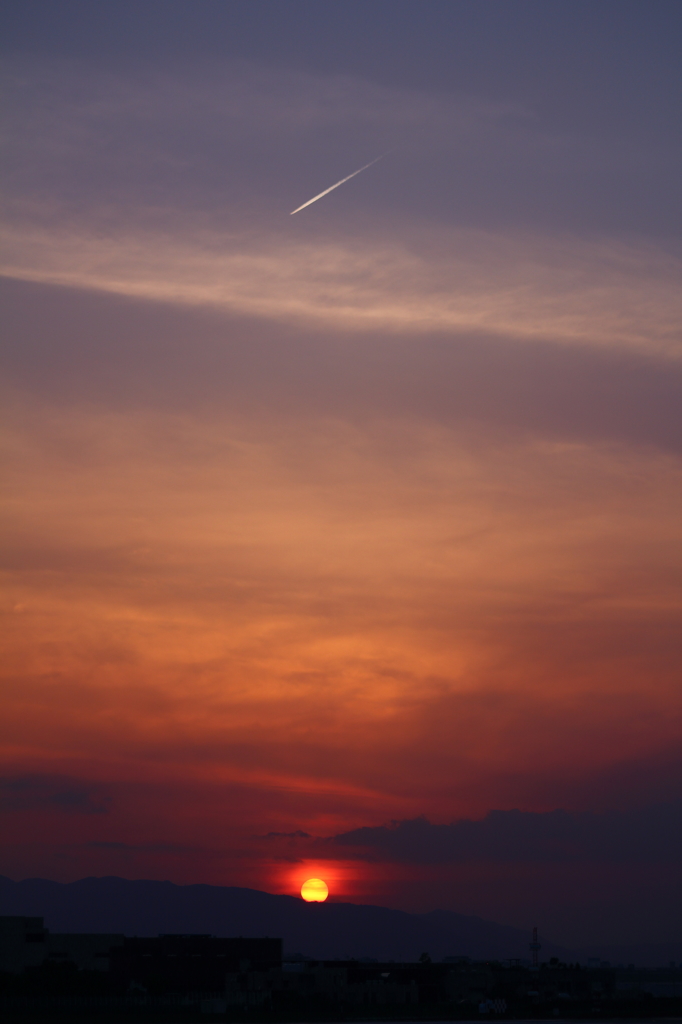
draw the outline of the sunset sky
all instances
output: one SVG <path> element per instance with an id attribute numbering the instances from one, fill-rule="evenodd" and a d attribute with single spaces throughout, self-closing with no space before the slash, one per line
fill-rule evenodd
<path id="1" fill-rule="evenodd" d="M 559 943 L 659 941 L 673 939 L 680 891 L 673 841 L 680 805 L 681 340 L 680 335 L 680 3 L 669 0 L 4 0 L 2 36 L 6 139 L 2 257 L 3 621 L 0 811 L 0 874 L 67 881 L 94 874 L 216 883 L 294 894 L 308 876 L 326 880 L 331 898 L 416 910 L 448 909 L 542 931 Z M 386 157 L 292 218 L 289 211 L 385 152 Z"/>

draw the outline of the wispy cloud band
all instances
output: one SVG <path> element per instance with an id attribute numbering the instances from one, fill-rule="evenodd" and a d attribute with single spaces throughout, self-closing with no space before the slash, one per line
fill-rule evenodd
<path id="1" fill-rule="evenodd" d="M 400 333 L 424 330 L 448 332 L 477 330 L 518 340 L 539 339 L 560 343 L 632 348 L 646 354 L 678 358 L 682 353 L 678 325 L 682 316 L 679 288 L 680 267 L 674 257 L 647 247 L 564 239 L 552 241 L 527 235 L 503 236 L 473 231 L 457 231 L 419 243 L 419 232 L 410 239 L 348 239 L 314 243 L 291 240 L 278 233 L 267 238 L 206 233 L 194 236 L 143 231 L 106 235 L 78 230 L 16 227 L 6 231 L 1 272 L 9 277 L 208 307 L 295 323 L 300 322 L 336 329 Z"/>

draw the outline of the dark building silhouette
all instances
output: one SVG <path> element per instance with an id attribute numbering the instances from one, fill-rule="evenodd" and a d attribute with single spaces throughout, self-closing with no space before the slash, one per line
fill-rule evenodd
<path id="1" fill-rule="evenodd" d="M 226 938 L 197 934 L 133 938 L 115 934 L 53 934 L 44 928 L 42 917 L 0 917 L 0 1011 L 38 1013 L 45 1021 L 86 1004 L 93 1022 L 113 1011 L 134 1010 L 136 1021 L 173 1007 L 194 1007 L 197 1019 L 204 1013 L 238 1015 L 262 1010 L 272 1018 L 313 1020 L 330 1013 L 350 1018 L 371 1014 L 410 1013 L 410 1006 L 440 1007 L 448 1015 L 470 1019 L 471 1013 L 494 1016 L 592 1015 L 608 1009 L 608 1013 L 682 1016 L 682 971 L 674 964 L 658 971 L 611 967 L 601 962 L 592 966 L 562 963 L 556 957 L 536 966 L 518 961 L 476 961 L 466 956 L 449 956 L 436 963 L 425 953 L 417 963 L 364 960 L 315 960 L 299 955 L 283 959 L 281 938 Z"/>
<path id="2" fill-rule="evenodd" d="M 110 972 L 113 983 L 122 989 L 146 991 L 151 994 L 175 991 L 231 992 L 237 1002 L 263 1003 L 276 987 L 281 970 L 282 956 L 282 940 L 277 938 L 222 938 L 206 935 L 161 935 L 156 938 L 125 938 L 122 945 L 110 950 Z"/>
<path id="3" fill-rule="evenodd" d="M 115 947 L 124 945 L 124 936 L 120 934 L 88 933 L 52 933 L 45 928 L 43 917 L 0 916 L 0 971 L 20 972 L 27 968 L 39 966 L 46 961 L 72 963 L 80 970 L 108 971 L 110 966 L 110 951 Z"/>

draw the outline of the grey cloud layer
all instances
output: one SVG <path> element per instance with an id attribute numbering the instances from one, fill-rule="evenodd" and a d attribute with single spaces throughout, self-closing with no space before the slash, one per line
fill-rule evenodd
<path id="1" fill-rule="evenodd" d="M 8 94 L 9 180 L 15 195 L 29 201 L 45 196 L 74 208 L 105 207 L 110 203 L 157 207 L 167 202 L 224 214 L 247 202 L 251 219 L 260 210 L 288 210 L 297 188 L 304 191 L 336 171 L 350 173 L 365 154 L 367 160 L 392 145 L 430 149 L 445 131 L 449 142 L 471 140 L 510 120 L 523 121 L 528 115 L 516 106 L 464 97 L 457 99 L 392 89 L 346 76 L 322 78 L 294 72 L 276 72 L 241 63 L 171 73 L 155 71 L 118 75 L 81 63 L 9 61 L 5 86 Z"/>
<path id="2" fill-rule="evenodd" d="M 319 75 L 270 69 L 240 62 L 114 72 L 83 61 L 40 61 L 15 58 L 7 63 L 5 91 L 10 152 L 4 172 L 15 196 L 28 203 L 48 200 L 76 210 L 95 206 L 104 222 L 114 203 L 119 218 L 127 206 L 161 208 L 170 204 L 234 218 L 237 203 L 252 221 L 287 210 L 332 182 L 393 145 L 402 147 L 377 178 L 354 188 L 354 206 L 437 217 L 439 222 L 496 226 L 501 222 L 560 225 L 595 230 L 656 230 L 668 236 L 676 204 L 674 152 L 662 142 L 642 153 L 640 143 L 559 133 L 540 123 L 533 110 L 502 100 L 389 87 L 348 75 Z"/>

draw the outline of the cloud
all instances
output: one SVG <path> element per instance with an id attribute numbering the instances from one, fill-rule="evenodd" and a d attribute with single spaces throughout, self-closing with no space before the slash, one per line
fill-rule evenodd
<path id="1" fill-rule="evenodd" d="M 331 242 L 293 241 L 278 232 L 267 237 L 190 231 L 179 225 L 175 232 L 109 230 L 105 235 L 69 228 L 8 228 L 1 272 L 9 277 L 218 309 L 284 322 L 351 331 L 379 331 L 384 333 L 477 331 L 519 341 L 531 339 L 560 343 L 631 349 L 655 356 L 679 357 L 679 266 L 674 258 L 653 248 L 614 242 L 588 242 L 567 238 L 555 241 L 523 234 L 500 236 L 487 232 L 453 230 L 446 239 L 423 238 L 419 228 L 410 230 L 411 237 L 338 238 Z"/>
<path id="2" fill-rule="evenodd" d="M 679 469 L 675 458 L 621 445 L 549 441 L 396 418 L 351 423 L 321 416 L 260 416 L 257 421 L 226 411 L 200 417 L 168 411 L 111 411 L 47 406 L 17 415 L 7 436 L 6 478 L 16 497 L 5 526 L 8 574 L 5 735 L 27 760 L 43 742 L 58 756 L 98 763 L 98 778 L 115 769 L 99 762 L 103 751 L 131 776 L 152 771 L 250 786 L 260 794 L 254 806 L 275 808 L 279 792 L 342 816 L 325 834 L 376 818 L 376 807 L 400 820 L 418 814 L 482 813 L 512 773 L 525 794 L 540 761 L 549 789 L 626 758 L 647 755 L 672 741 L 676 726 L 669 703 L 677 681 L 677 629 L 673 563 Z M 276 812 L 249 832 L 293 830 Z M 293 818 L 298 827 L 320 835 L 319 822 Z M 506 806 L 518 806 L 519 794 L 505 790 Z"/>
<path id="3" fill-rule="evenodd" d="M 4 812 L 45 810 L 90 815 L 108 814 L 111 809 L 112 798 L 102 785 L 91 785 L 78 778 L 69 778 L 56 775 L 26 775 L 0 777 L 0 810 Z"/>
<path id="4" fill-rule="evenodd" d="M 481 821 L 462 820 L 444 825 L 433 824 L 423 817 L 376 827 L 364 827 L 334 837 L 328 841 L 335 846 L 347 846 L 374 850 L 387 859 L 417 863 L 461 863 L 469 861 L 561 863 L 579 861 L 640 862 L 677 861 L 682 853 L 682 805 L 678 802 L 622 812 L 580 813 L 557 810 L 541 813 L 516 810 L 492 811 Z"/>
<path id="5" fill-rule="evenodd" d="M 488 215 L 493 196 L 511 191 L 498 176 L 511 174 L 515 158 L 521 160 L 514 192 L 533 192 L 531 166 L 564 176 L 581 143 L 564 139 L 560 145 L 543 137 L 528 111 L 469 97 L 435 96 L 386 88 L 359 80 L 273 72 L 237 63 L 219 71 L 117 76 L 79 64 L 21 64 L 11 64 L 15 119 L 9 130 L 17 170 L 7 176 L 9 195 L 2 273 L 10 277 L 221 310 L 290 325 L 401 336 L 408 332 L 477 332 L 506 338 L 635 350 L 659 357 L 679 357 L 679 259 L 667 241 L 635 232 L 596 230 L 594 216 L 569 216 L 562 225 L 539 223 L 536 216 Z M 401 141 L 403 148 L 381 164 L 380 180 L 368 179 L 343 207 L 330 199 L 292 220 L 287 211 L 358 166 Z M 471 169 L 468 186 L 461 178 L 472 150 L 492 169 L 503 164 L 481 194 L 482 168 Z M 452 194 L 465 195 L 464 209 L 477 208 L 474 218 L 452 208 Z M 610 174 L 630 159 L 618 151 Z M 433 196 L 433 208 L 421 204 L 420 196 Z M 567 194 L 563 176 L 556 193 Z M 605 175 L 603 154 L 595 162 Z"/>
<path id="6" fill-rule="evenodd" d="M 123 73 L 85 61 L 40 60 L 24 57 L 9 58 L 4 65 L 10 151 L 7 181 L 15 195 L 37 198 L 49 191 L 51 198 L 81 209 L 134 199 L 159 209 L 172 194 L 194 210 L 210 206 L 220 212 L 246 200 L 251 212 L 270 207 L 296 185 L 303 188 L 334 165 L 366 152 L 368 160 L 396 144 L 408 151 L 443 140 L 445 127 L 450 141 L 470 145 L 473 139 L 533 120 L 530 112 L 516 103 L 383 86 L 365 79 L 346 75 L 316 75 L 236 61 L 204 62 L 193 67 L 186 63 L 168 69 L 127 67 Z M 33 158 L 27 175 L 20 170 L 27 157 Z M 277 156 L 276 174 L 271 161 Z"/>
<path id="7" fill-rule="evenodd" d="M 319 331 L 213 311 L 4 279 L 0 284 L 7 328 L 4 355 L 5 403 L 11 406 L 19 392 L 52 405 L 78 406 L 86 400 L 112 410 L 152 409 L 203 417 L 218 415 L 227 405 L 247 419 L 257 410 L 288 417 L 333 417 L 358 425 L 369 420 L 413 418 L 450 427 L 475 423 L 489 431 L 586 441 L 607 440 L 681 450 L 682 428 L 678 396 L 682 385 L 682 364 L 619 351 L 528 342 L 520 346 L 479 332 L 413 333 L 385 337 L 372 332 L 327 331 L 322 344 Z"/>

